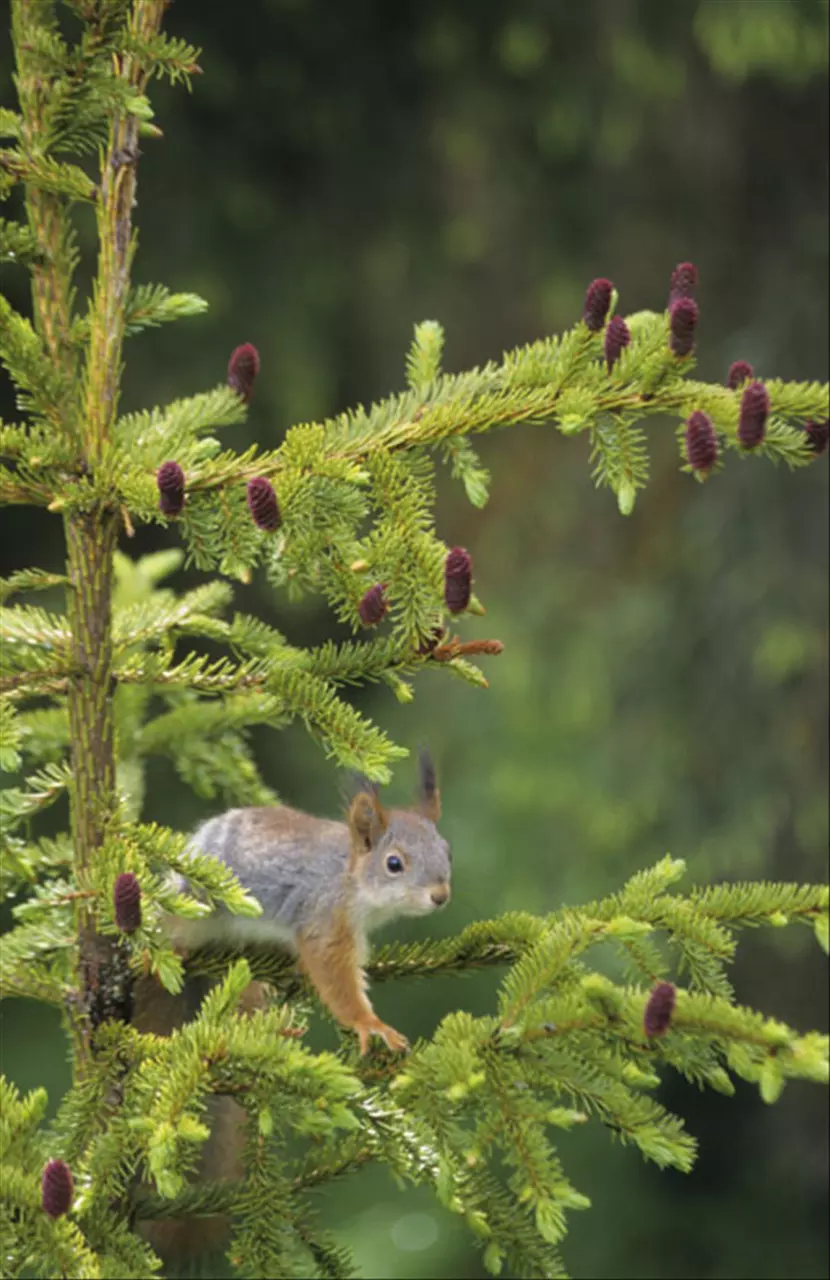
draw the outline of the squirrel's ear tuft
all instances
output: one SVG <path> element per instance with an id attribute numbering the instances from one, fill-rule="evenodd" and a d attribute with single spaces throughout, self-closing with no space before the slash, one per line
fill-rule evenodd
<path id="1" fill-rule="evenodd" d="M 340 792 L 347 806 L 349 805 L 352 799 L 362 792 L 379 797 L 379 785 L 357 770 L 349 770 L 345 776 L 345 781 Z"/>
<path id="2" fill-rule="evenodd" d="M 376 791 L 372 789 L 359 791 L 353 798 L 349 807 L 347 819 L 350 832 L 357 850 L 361 852 L 369 852 L 382 836 L 388 824 L 387 818 Z"/>
<path id="3" fill-rule="evenodd" d="M 440 792 L 438 788 L 435 766 L 429 753 L 425 748 L 421 748 L 419 755 L 419 805 L 421 813 L 433 823 L 437 823 L 440 817 L 441 809 Z"/>

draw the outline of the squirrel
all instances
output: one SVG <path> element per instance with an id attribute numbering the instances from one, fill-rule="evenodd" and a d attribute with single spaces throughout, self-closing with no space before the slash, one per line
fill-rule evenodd
<path id="1" fill-rule="evenodd" d="M 384 809 L 376 787 L 364 781 L 349 804 L 345 822 L 322 819 L 285 806 L 235 808 L 203 822 L 191 838 L 195 847 L 220 859 L 263 907 L 260 918 L 238 917 L 223 908 L 198 921 L 169 916 L 166 927 L 176 948 L 186 953 L 211 944 L 272 943 L 297 955 L 300 967 L 340 1024 L 357 1032 L 361 1054 L 367 1053 L 372 1036 L 379 1036 L 394 1053 L 409 1049 L 407 1037 L 377 1017 L 366 993 L 365 965 L 370 931 L 398 917 L 426 915 L 444 906 L 450 899 L 451 855 L 448 843 L 437 831 L 441 802 L 434 767 L 426 751 L 421 753 L 418 803 L 414 809 Z M 149 975 L 136 983 L 133 1023 L 141 1031 L 167 1034 L 196 1015 L 205 987 L 204 981 L 188 982 L 183 993 L 172 997 Z M 212 1109 L 217 1123 L 202 1153 L 200 1178 L 241 1177 L 241 1109 L 229 1099 L 215 1098 Z M 167 1256 L 189 1251 L 192 1233 L 182 1232 L 176 1222 L 164 1222 L 144 1231 L 159 1252 Z M 264 992 L 260 983 L 250 984 L 241 1003 L 247 1013 L 264 1005 Z M 204 1219 L 194 1238 L 202 1247 L 207 1241 Z"/>

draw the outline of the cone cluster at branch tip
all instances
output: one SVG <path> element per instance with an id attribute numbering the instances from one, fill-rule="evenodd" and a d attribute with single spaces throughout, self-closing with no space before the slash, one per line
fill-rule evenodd
<path id="1" fill-rule="evenodd" d="M 809 419 L 804 426 L 808 439 L 808 446 L 816 456 L 821 454 L 827 449 L 830 442 L 830 420 L 816 422 Z"/>
<path id="2" fill-rule="evenodd" d="M 610 280 L 603 278 L 598 278 L 591 282 L 586 292 L 583 316 L 584 321 L 589 330 L 593 332 L 599 332 L 603 328 L 611 301 L 613 286 Z"/>
<path id="3" fill-rule="evenodd" d="M 686 456 L 690 465 L 695 471 L 705 474 L 714 466 L 718 456 L 718 444 L 716 432 L 709 416 L 700 410 L 696 410 L 687 419 L 685 433 Z"/>
<path id="4" fill-rule="evenodd" d="M 275 492 L 269 480 L 264 477 L 255 477 L 247 483 L 247 503 L 254 523 L 261 529 L 267 532 L 275 532 L 281 524 L 281 516 Z"/>
<path id="5" fill-rule="evenodd" d="M 117 926 L 126 934 L 132 934 L 140 927 L 142 919 L 141 904 L 141 888 L 137 877 L 131 871 L 119 875 L 115 880 L 113 892 L 114 915 Z"/>
<path id="6" fill-rule="evenodd" d="M 663 1036 L 669 1028 L 676 1005 L 676 990 L 673 984 L 667 982 L 657 983 L 653 989 L 645 1008 L 644 1017 L 644 1032 L 647 1037 Z"/>
<path id="7" fill-rule="evenodd" d="M 698 280 L 698 275 L 696 266 L 688 261 L 677 265 L 672 273 L 670 280 L 670 289 L 668 302 L 669 310 L 677 300 L 683 298 L 694 299 Z"/>
<path id="8" fill-rule="evenodd" d="M 609 372 L 619 358 L 623 349 L 629 345 L 631 338 L 629 329 L 622 317 L 615 315 L 610 321 L 606 329 L 604 349 L 607 367 Z"/>
<path id="9" fill-rule="evenodd" d="M 73 1181 L 71 1172 L 67 1164 L 59 1159 L 53 1159 L 46 1164 L 42 1172 L 41 1199 L 43 1211 L 53 1218 L 57 1218 L 67 1213 L 71 1206 L 73 1195 Z"/>
<path id="10" fill-rule="evenodd" d="M 164 516 L 173 517 L 179 515 L 183 508 L 185 500 L 185 477 L 181 466 L 175 461 L 167 461 L 160 466 L 156 474 L 156 481 L 159 492 L 159 507 Z"/>
<path id="11" fill-rule="evenodd" d="M 385 597 L 385 584 L 375 584 L 365 592 L 358 605 L 358 613 L 362 624 L 366 627 L 376 626 L 388 612 L 388 604 Z"/>
<path id="12" fill-rule="evenodd" d="M 232 353 L 229 361 L 227 379 L 228 385 L 242 397 L 246 403 L 250 400 L 255 380 L 259 372 L 260 366 L 260 358 L 256 347 L 248 342 L 237 347 Z"/>
<path id="13" fill-rule="evenodd" d="M 742 394 L 738 427 L 738 438 L 744 449 L 751 449 L 760 445 L 763 440 L 770 409 L 769 395 L 764 384 L 758 380 L 747 384 Z"/>
<path id="14" fill-rule="evenodd" d="M 449 612 L 455 614 L 464 612 L 468 607 L 471 595 L 472 575 L 472 559 L 466 549 L 456 546 L 447 553 L 445 565 L 444 599 Z"/>
<path id="15" fill-rule="evenodd" d="M 689 355 L 694 348 L 694 337 L 699 315 L 699 310 L 697 304 L 693 298 L 687 296 L 677 297 L 670 307 L 670 346 L 674 355 L 681 358 Z"/>
<path id="16" fill-rule="evenodd" d="M 751 379 L 754 373 L 753 366 L 749 363 L 743 360 L 739 360 L 732 363 L 727 376 L 727 386 L 732 390 L 736 390 L 744 383 Z"/>

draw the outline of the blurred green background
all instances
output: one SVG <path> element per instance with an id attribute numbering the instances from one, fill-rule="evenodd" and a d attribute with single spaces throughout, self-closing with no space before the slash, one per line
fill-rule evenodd
<path id="1" fill-rule="evenodd" d="M 292 0 L 172 5 L 166 27 L 205 49 L 192 96 L 157 86 L 153 98 L 165 140 L 145 142 L 139 180 L 137 279 L 201 293 L 211 302 L 208 317 L 145 334 L 128 344 L 124 411 L 215 385 L 235 344 L 254 341 L 263 361 L 247 427 L 233 429 L 234 444 L 273 447 L 290 426 L 399 389 L 412 323 L 433 316 L 447 327 L 446 368 L 457 370 L 574 323 L 589 279 L 608 274 L 620 289 L 622 313 L 665 306 L 669 271 L 684 258 L 700 268 L 699 374 L 720 381 L 734 358 L 750 359 L 760 375 L 827 380 L 827 7 L 826 3 L 486 0 L 470 3 Z M 428 740 L 440 764 L 447 832 L 455 851 L 455 898 L 436 931 L 518 907 L 542 911 L 604 893 L 667 851 L 688 861 L 689 877 L 825 879 L 828 842 L 828 491 L 826 458 L 796 475 L 732 455 L 726 471 L 703 488 L 679 472 L 672 422 L 652 421 L 653 477 L 629 521 L 590 483 L 587 444 L 539 427 L 504 432 L 481 443 L 494 478 L 490 505 L 474 512 L 458 486 L 441 483 L 439 533 L 471 550 L 487 617 L 463 623 L 463 637 L 498 636 L 506 652 L 487 664 L 490 692 L 476 691 L 439 673 L 423 675 L 413 707 L 400 707 L 386 688 L 359 691 L 355 701 L 408 747 Z M 827 1097 L 819 1088 L 792 1084 L 774 1109 L 741 1084 L 733 1101 L 669 1079 L 660 1094 L 702 1142 L 694 1174 L 659 1173 L 599 1130 L 562 1136 L 563 1161 L 594 1210 L 574 1217 L 564 1256 L 574 1277 L 819 1277 L 827 1275 Z M 369 1171 L 318 1198 L 327 1220 L 354 1249 L 364 1276 L 482 1275 L 480 1263 L 454 1219 L 421 1194 L 399 1192 L 383 1171 Z M 747 935 L 734 974 L 739 998 L 802 1029 L 827 1028 L 826 966 L 809 933 Z M 289 803 L 333 814 L 340 780 L 302 729 L 254 736 L 263 773 Z M 60 1029 L 37 1008 L 21 1002 L 3 1007 L 3 1068 L 23 1086 L 45 1083 L 56 1097 L 68 1079 Z M 494 975 L 376 989 L 377 1009 L 413 1035 L 430 1033 L 450 1008 L 490 1009 Z M 3 572 L 25 564 L 61 565 L 60 521 L 18 508 L 0 512 Z M 264 617 L 301 644 L 335 633 L 321 601 L 291 607 L 260 579 L 236 592 L 237 607 Z M 162 764 L 150 775 L 146 815 L 185 830 L 208 811 Z M 130 554 L 175 544 L 175 534 L 138 530 Z M 26 278 L 5 269 L 3 287 L 13 304 L 26 307 Z M 415 778 L 404 763 L 391 791 L 404 800 Z M 13 417 L 12 395 L 4 384 L 0 410 Z"/>

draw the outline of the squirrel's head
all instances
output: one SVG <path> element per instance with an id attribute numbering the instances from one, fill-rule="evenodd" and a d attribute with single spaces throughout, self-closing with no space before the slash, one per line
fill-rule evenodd
<path id="1" fill-rule="evenodd" d="M 370 927 L 397 916 L 427 914 L 445 905 L 450 898 L 451 856 L 448 843 L 437 831 L 436 824 L 440 816 L 440 798 L 433 766 L 427 754 L 422 751 L 420 759 L 420 783 L 417 806 L 412 809 L 384 809 L 375 786 L 364 782 L 349 806 L 348 822 L 352 843 L 352 867 L 358 886 L 358 904 Z"/>

